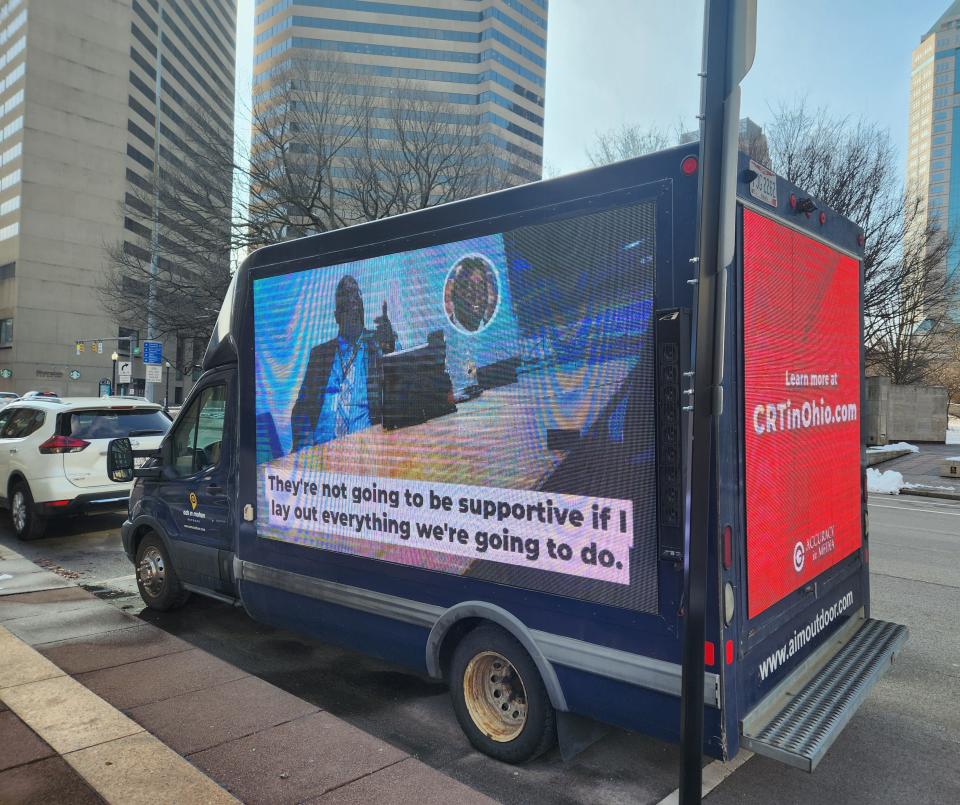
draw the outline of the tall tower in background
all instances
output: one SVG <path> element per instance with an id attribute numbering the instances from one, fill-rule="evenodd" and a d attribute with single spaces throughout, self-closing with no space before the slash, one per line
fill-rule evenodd
<path id="1" fill-rule="evenodd" d="M 949 252 L 947 269 L 955 271 L 960 259 L 960 140 L 960 0 L 956 0 L 921 38 L 912 55 L 906 186 L 908 194 L 924 201 L 924 212 L 914 226 L 914 232 L 924 232 L 929 222 L 943 229 L 956 241 Z"/>
<path id="2" fill-rule="evenodd" d="M 150 335 L 143 311 L 132 311 L 130 321 L 118 323 L 104 314 L 99 294 L 108 262 L 104 246 L 115 244 L 150 261 L 152 240 L 166 236 L 159 215 L 155 232 L 124 216 L 122 206 L 148 184 L 161 158 L 188 159 L 182 147 L 192 120 L 212 120 L 225 131 L 233 131 L 236 5 L 233 0 L 8 0 L 0 3 L 0 297 L 0 388 L 7 390 L 47 389 L 69 395 L 97 395 L 99 378 L 112 376 L 111 356 L 118 342 L 105 340 L 102 354 L 87 348 L 77 355 L 76 340 L 132 334 L 142 340 Z M 131 392 L 143 391 L 143 367 L 136 360 Z M 186 380 L 177 376 L 170 397 L 182 395 Z M 164 350 L 183 349 L 171 343 Z"/>
<path id="3" fill-rule="evenodd" d="M 399 96 L 414 101 L 435 101 L 445 103 L 450 119 L 471 120 L 491 148 L 491 159 L 497 160 L 513 184 L 540 179 L 542 172 L 542 152 L 548 0 L 311 0 L 260 0 L 256 3 L 253 101 L 255 110 L 277 96 L 278 82 L 289 80 L 291 64 L 303 59 L 321 65 L 335 62 L 338 70 L 344 68 L 358 79 L 344 90 L 344 105 L 369 103 L 375 115 L 390 116 L 386 104 L 369 101 Z"/>

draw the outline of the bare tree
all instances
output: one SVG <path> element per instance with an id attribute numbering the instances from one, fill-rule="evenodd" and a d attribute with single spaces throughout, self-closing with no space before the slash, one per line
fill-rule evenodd
<path id="1" fill-rule="evenodd" d="M 899 259 L 900 264 L 890 273 L 898 275 L 898 283 L 879 303 L 875 314 L 871 339 L 867 344 L 867 358 L 870 372 L 889 377 L 894 384 L 908 384 L 943 380 L 959 364 L 960 327 L 951 314 L 949 300 L 956 298 L 958 284 L 945 269 L 950 251 L 950 241 L 942 234 L 936 233 L 928 237 L 911 237 L 904 241 Z"/>
<path id="2" fill-rule="evenodd" d="M 391 86 L 380 115 L 375 114 L 370 100 L 363 110 L 355 148 L 348 160 L 350 178 L 340 188 L 340 195 L 347 200 L 352 221 L 366 221 L 432 206 L 502 188 L 515 183 L 474 121 L 454 105 L 433 99 L 434 93 L 410 82 L 399 82 Z"/>
<path id="3" fill-rule="evenodd" d="M 939 228 L 937 218 L 929 216 L 922 199 L 903 190 L 898 171 L 898 159 L 887 131 L 868 121 L 832 116 L 824 109 L 810 110 L 803 100 L 778 106 L 767 131 L 773 170 L 811 194 L 814 203 L 825 205 L 859 225 L 864 230 L 864 339 L 870 369 L 890 376 L 896 384 L 927 380 L 943 362 L 945 340 L 953 330 L 947 304 L 955 290 L 948 264 L 953 259 L 950 241 Z"/>
<path id="4" fill-rule="evenodd" d="M 775 110 L 772 122 L 766 128 L 773 170 L 811 195 L 815 202 L 827 206 L 861 226 L 866 239 L 863 266 L 865 287 L 864 298 L 867 344 L 873 340 L 877 328 L 889 311 L 888 301 L 899 293 L 906 273 L 914 268 L 901 258 L 901 246 L 908 231 L 916 225 L 922 207 L 917 199 L 907 203 L 898 175 L 896 154 L 887 132 L 875 124 L 845 117 L 833 118 L 824 109 L 810 110 L 802 100 L 789 105 L 783 103 Z"/>
<path id="5" fill-rule="evenodd" d="M 138 328 L 148 321 L 155 337 L 199 338 L 206 340 L 216 318 L 230 277 L 232 179 L 234 171 L 232 136 L 199 117 L 157 158 L 151 178 L 140 179 L 123 203 L 125 238 L 119 243 L 106 245 L 108 270 L 100 290 L 102 304 L 119 322 Z M 183 361 L 177 368 L 187 373 L 194 357 L 182 349 Z"/>
<path id="6" fill-rule="evenodd" d="M 680 129 L 675 132 L 670 132 L 655 125 L 649 126 L 623 124 L 619 127 L 596 133 L 594 145 L 586 150 L 586 154 L 591 166 L 595 167 L 641 156 L 668 148 L 680 142 L 682 133 Z"/>
<path id="7" fill-rule="evenodd" d="M 212 328 L 230 277 L 230 255 L 298 236 L 317 233 L 467 197 L 517 183 L 519 177 L 489 143 L 489 133 L 476 115 L 443 101 L 438 94 L 412 83 L 376 81 L 334 58 L 323 62 L 294 58 L 286 71 L 275 77 L 270 95 L 259 99 L 252 111 L 250 153 L 235 155 L 232 136 L 213 127 L 201 115 L 189 122 L 176 149 L 160 153 L 152 176 L 126 197 L 122 210 L 130 237 L 107 247 L 109 271 L 100 293 L 106 309 L 123 322 L 151 319 L 156 335 L 205 338 Z M 231 187 L 248 188 L 249 204 L 234 204 Z"/>
<path id="8" fill-rule="evenodd" d="M 684 143 L 695 142 L 699 139 L 699 130 L 685 130 L 680 120 L 669 130 L 658 126 L 626 125 L 596 134 L 595 142 L 586 152 L 590 164 L 594 167 L 649 154 Z M 755 160 L 769 166 L 770 160 L 766 138 L 761 128 L 751 122 L 746 126 L 742 126 L 739 139 L 739 149 Z"/>

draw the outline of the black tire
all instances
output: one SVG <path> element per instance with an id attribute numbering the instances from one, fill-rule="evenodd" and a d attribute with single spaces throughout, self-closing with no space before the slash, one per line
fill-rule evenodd
<path id="1" fill-rule="evenodd" d="M 488 756 L 507 763 L 521 763 L 535 758 L 553 746 L 556 741 L 556 715 L 536 665 L 521 644 L 512 636 L 498 627 L 483 625 L 468 633 L 456 647 L 451 661 L 449 678 L 454 709 L 461 727 L 474 747 Z M 477 689 L 478 680 L 485 684 L 490 679 L 492 690 Z M 526 707 L 525 715 L 517 720 L 521 698 Z M 505 713 L 496 712 L 502 723 L 493 720 L 494 703 Z M 498 669 L 505 669 L 507 676 L 497 676 Z M 468 689 L 474 691 L 470 694 L 471 706 L 467 703 Z M 494 721 L 483 721 L 487 715 Z"/>
<path id="2" fill-rule="evenodd" d="M 47 522 L 46 518 L 39 514 L 33 500 L 32 495 L 26 483 L 18 480 L 11 488 L 10 504 L 11 518 L 16 536 L 23 541 L 33 540 L 42 537 L 46 530 Z"/>
<path id="3" fill-rule="evenodd" d="M 149 608 L 159 611 L 168 611 L 182 606 L 190 596 L 190 592 L 184 588 L 176 572 L 163 541 L 156 533 L 151 531 L 144 536 L 137 547 L 135 570 L 138 588 L 142 599 Z"/>

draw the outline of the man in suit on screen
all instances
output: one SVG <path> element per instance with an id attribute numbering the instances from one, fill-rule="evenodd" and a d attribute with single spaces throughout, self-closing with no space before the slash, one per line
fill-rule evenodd
<path id="1" fill-rule="evenodd" d="M 336 287 L 334 316 L 338 326 L 337 336 L 314 347 L 311 351 L 305 375 L 291 414 L 292 447 L 294 451 L 313 445 L 318 445 L 363 429 L 382 421 L 381 377 L 380 364 L 383 355 L 395 351 L 396 335 L 388 318 L 386 301 L 381 316 L 375 319 L 376 329 L 366 330 L 363 299 L 355 277 L 346 274 Z"/>

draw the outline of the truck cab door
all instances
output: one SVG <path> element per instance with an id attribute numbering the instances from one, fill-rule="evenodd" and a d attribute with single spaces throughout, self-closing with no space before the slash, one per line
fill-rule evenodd
<path id="1" fill-rule="evenodd" d="M 229 371 L 215 373 L 201 380 L 167 438 L 164 448 L 164 477 L 157 485 L 157 494 L 173 527 L 169 535 L 175 565 L 183 582 L 232 595 L 233 521 L 232 503 L 235 498 L 235 449 L 231 434 L 235 433 L 232 402 L 235 386 L 235 372 Z"/>

